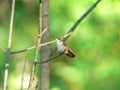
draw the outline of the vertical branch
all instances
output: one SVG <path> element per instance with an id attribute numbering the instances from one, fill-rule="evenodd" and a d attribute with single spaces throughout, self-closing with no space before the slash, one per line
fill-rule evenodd
<path id="1" fill-rule="evenodd" d="M 9 33 L 8 44 L 8 48 L 6 54 L 6 60 L 5 69 L 4 82 L 4 90 L 6 90 L 7 86 L 8 72 L 9 64 L 10 54 L 10 50 L 12 37 L 13 24 L 14 14 L 15 4 L 15 0 L 13 0 L 12 3 L 12 9 L 11 14 L 10 27 Z"/>
<path id="2" fill-rule="evenodd" d="M 42 33 L 42 0 L 40 0 L 39 3 L 39 32 Z"/>
<path id="3" fill-rule="evenodd" d="M 27 59 L 25 58 L 23 70 L 21 82 L 21 89 L 19 90 L 23 90 L 23 88 L 24 76 L 26 67 L 26 63 Z"/>
<path id="4" fill-rule="evenodd" d="M 30 77 L 29 85 L 28 89 L 32 86 L 32 82 L 34 79 L 34 75 L 36 67 L 36 63 L 34 62 L 37 62 L 38 55 L 40 40 L 41 42 L 42 30 L 42 5 L 41 0 L 40 0 L 39 9 L 40 7 L 39 16 L 40 16 L 39 20 L 39 24 L 38 35 L 39 35 L 37 41 L 36 45 L 36 49 L 33 63 Z M 43 32 L 44 32 L 44 31 L 43 30 Z M 40 36 L 40 34 L 41 34 L 41 35 Z"/>
<path id="5" fill-rule="evenodd" d="M 49 41 L 50 34 L 49 29 L 49 2 L 48 1 L 50 0 L 41 0 L 42 6 L 42 29 L 43 31 L 46 27 L 47 29 L 47 30 L 43 36 L 41 38 L 41 43 L 44 43 Z M 46 64 L 41 64 L 40 67 L 40 90 L 49 90 L 49 63 L 44 63 Z M 43 62 L 48 59 L 49 59 L 50 53 L 49 45 L 47 45 L 42 47 L 41 48 L 41 54 L 40 52 L 41 58 L 41 62 Z"/>

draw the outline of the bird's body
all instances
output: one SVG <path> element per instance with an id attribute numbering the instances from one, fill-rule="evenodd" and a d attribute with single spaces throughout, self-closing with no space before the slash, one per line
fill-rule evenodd
<path id="1" fill-rule="evenodd" d="M 56 39 L 57 47 L 58 51 L 59 51 L 66 54 L 68 56 L 72 58 L 75 57 L 75 56 L 71 49 L 68 48 L 64 42 L 59 39 Z"/>
<path id="2" fill-rule="evenodd" d="M 56 40 L 57 44 L 57 48 L 60 52 L 64 52 L 67 47 L 65 46 L 67 45 L 63 45 L 65 44 L 61 41 L 57 39 Z"/>

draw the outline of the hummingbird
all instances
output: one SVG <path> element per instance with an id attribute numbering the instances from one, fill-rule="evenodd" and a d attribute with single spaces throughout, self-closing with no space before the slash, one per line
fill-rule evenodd
<path id="1" fill-rule="evenodd" d="M 57 50 L 61 52 L 62 53 L 63 53 L 72 58 L 76 56 L 75 55 L 69 47 L 67 47 L 67 46 L 63 41 L 58 38 L 56 39 L 57 49 Z"/>

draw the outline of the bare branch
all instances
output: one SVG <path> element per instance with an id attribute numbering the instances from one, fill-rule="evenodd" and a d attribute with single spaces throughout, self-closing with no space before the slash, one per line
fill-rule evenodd
<path id="1" fill-rule="evenodd" d="M 13 24 L 14 14 L 15 4 L 15 0 L 13 0 L 12 3 L 12 9 L 11 14 L 10 27 L 9 33 L 8 44 L 8 49 L 6 54 L 6 58 L 5 69 L 4 82 L 4 90 L 6 90 L 7 86 L 8 72 L 9 64 L 10 54 L 10 50 L 12 37 Z"/>
<path id="2" fill-rule="evenodd" d="M 45 29 L 42 33 L 38 35 L 38 37 L 42 37 L 42 35 L 46 32 L 47 28 L 45 28 Z"/>
<path id="3" fill-rule="evenodd" d="M 23 70 L 21 83 L 21 90 L 23 90 L 23 88 L 24 76 L 26 67 L 26 63 L 27 59 L 25 58 Z"/>
<path id="4" fill-rule="evenodd" d="M 72 33 L 73 32 L 70 32 L 68 33 L 61 38 L 62 41 L 64 41 L 64 39 L 69 37 Z"/>
<path id="5" fill-rule="evenodd" d="M 36 43 L 36 49 L 33 62 L 32 67 L 30 78 L 28 90 L 32 85 L 33 84 L 32 80 L 34 79 L 34 75 L 36 68 L 36 63 L 33 63 L 37 61 L 39 50 L 40 46 L 39 45 L 42 37 L 45 33 L 47 29 L 46 27 L 42 32 L 42 4 L 40 0 L 39 10 L 40 8 L 39 15 L 39 22 L 38 35 L 39 35 Z"/>
<path id="6" fill-rule="evenodd" d="M 58 57 L 64 54 L 65 53 L 61 53 L 57 54 L 57 55 L 52 57 L 47 60 L 39 62 L 39 61 L 33 63 L 39 64 L 42 64 L 50 61 L 53 60 Z"/>
<path id="7" fill-rule="evenodd" d="M 97 0 L 85 13 L 78 19 L 72 27 L 67 33 L 68 35 L 68 33 L 72 33 L 76 28 L 84 19 L 89 13 L 90 15 L 90 13 L 97 5 L 101 0 Z M 65 41 L 71 34 L 69 36 L 65 37 L 63 37 L 63 41 Z M 64 34 L 64 36 L 65 36 L 65 35 Z"/>
<path id="8" fill-rule="evenodd" d="M 45 28 L 45 30 L 40 34 L 40 32 L 38 33 L 40 36 L 38 38 L 36 44 L 36 49 L 33 62 L 37 62 L 38 54 L 39 48 L 40 40 L 43 34 L 46 32 L 47 28 Z M 30 77 L 29 85 L 28 90 L 32 85 L 32 81 L 34 77 L 34 75 L 36 68 L 36 63 L 33 63 Z"/>
<path id="9" fill-rule="evenodd" d="M 17 51 L 11 52 L 9 53 L 11 54 L 15 54 L 24 52 L 28 51 L 28 47 L 27 49 Z M 34 46 L 34 48 L 35 48 L 35 47 Z"/>
<path id="10" fill-rule="evenodd" d="M 35 46 L 33 46 L 26 49 L 17 51 L 10 52 L 10 54 L 15 54 L 25 52 L 33 49 L 37 47 Z M 39 47 L 48 45 L 55 42 L 55 40 L 41 44 L 39 44 Z"/>
<path id="11" fill-rule="evenodd" d="M 97 0 L 85 13 L 78 19 L 72 27 L 67 33 L 68 35 L 68 33 L 72 33 L 76 28 L 83 20 L 89 13 L 90 15 L 90 13 L 97 5 L 101 0 Z M 64 42 L 71 34 L 69 36 L 65 38 L 63 37 Z"/>
<path id="12" fill-rule="evenodd" d="M 0 47 L 0 51 L 1 49 L 3 52 L 7 52 L 6 51 L 4 48 Z"/>

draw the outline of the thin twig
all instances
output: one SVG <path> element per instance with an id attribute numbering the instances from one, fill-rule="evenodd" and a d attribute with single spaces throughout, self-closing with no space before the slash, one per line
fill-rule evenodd
<path id="1" fill-rule="evenodd" d="M 4 90 L 6 90 L 7 86 L 8 72 L 9 64 L 10 54 L 10 50 L 12 37 L 13 24 L 14 14 L 15 4 L 15 0 L 13 0 L 12 3 L 12 9 L 11 14 L 10 27 L 9 34 L 8 43 L 8 47 L 6 55 L 6 60 L 5 69 L 4 82 Z"/>
<path id="2" fill-rule="evenodd" d="M 97 0 L 85 13 L 78 19 L 72 27 L 67 33 L 67 34 L 70 33 L 72 33 L 76 28 L 83 20 L 83 18 L 84 20 L 86 16 L 90 14 L 90 13 L 97 5 L 101 0 Z M 65 38 L 63 38 L 64 42 L 71 34 L 67 37 Z"/>
<path id="3" fill-rule="evenodd" d="M 27 60 L 25 56 L 25 58 L 23 70 L 21 83 L 21 90 L 23 90 L 23 87 L 24 77 L 26 66 L 26 62 Z"/>
<path id="4" fill-rule="evenodd" d="M 15 51 L 9 53 L 11 54 L 16 54 L 28 51 L 33 49 L 37 47 L 36 46 L 32 46 L 32 47 L 27 48 L 23 50 Z M 39 44 L 39 47 L 47 45 L 55 42 L 55 40 L 41 44 Z"/>
<path id="5" fill-rule="evenodd" d="M 61 53 L 57 54 L 57 55 L 52 57 L 47 60 L 39 62 L 39 61 L 33 63 L 42 64 L 48 62 L 55 59 L 56 58 L 64 54 L 65 53 Z"/>
<path id="6" fill-rule="evenodd" d="M 29 85 L 28 90 L 29 90 L 29 89 L 32 85 L 33 82 L 32 82 L 34 78 L 34 74 L 36 69 L 36 65 L 37 64 L 33 63 L 32 66 L 30 77 Z M 39 37 L 36 44 L 36 49 L 34 57 L 34 60 L 32 61 L 34 62 L 37 61 L 39 48 L 40 38 L 41 37 Z"/>
<path id="7" fill-rule="evenodd" d="M 0 47 L 0 51 L 1 49 L 3 52 L 7 52 L 6 51 L 4 48 Z"/>
<path id="8" fill-rule="evenodd" d="M 40 39 L 44 33 L 45 33 L 47 29 L 45 27 L 45 29 L 40 35 L 40 37 L 38 37 L 36 45 L 36 49 L 33 62 L 37 62 L 38 54 L 39 49 Z M 30 77 L 29 85 L 28 89 L 31 87 L 33 78 L 34 78 L 34 74 L 36 69 L 36 63 L 33 63 Z"/>
<path id="9" fill-rule="evenodd" d="M 46 32 L 47 28 L 44 28 L 46 29 L 42 32 L 40 32 L 42 33 L 38 35 L 38 37 L 42 37 L 42 35 Z"/>
<path id="10" fill-rule="evenodd" d="M 37 40 L 36 45 L 36 49 L 35 53 L 34 58 L 32 66 L 32 68 L 30 78 L 28 90 L 32 85 L 33 84 L 32 80 L 34 79 L 34 75 L 36 68 L 36 63 L 33 63 L 36 62 L 37 62 L 39 50 L 40 46 L 39 46 L 41 39 L 41 38 L 46 31 L 47 29 L 46 27 L 42 32 L 42 4 L 40 0 L 40 15 L 39 22 L 38 35 L 40 35 Z"/>
<path id="11" fill-rule="evenodd" d="M 64 41 L 64 39 L 69 37 L 72 33 L 73 32 L 70 32 L 68 33 L 61 38 L 62 41 Z"/>

